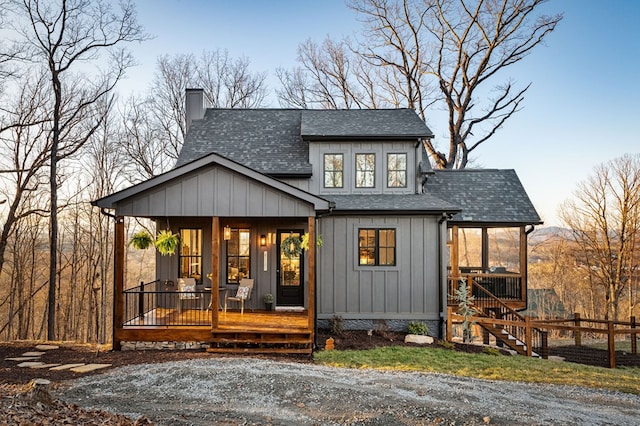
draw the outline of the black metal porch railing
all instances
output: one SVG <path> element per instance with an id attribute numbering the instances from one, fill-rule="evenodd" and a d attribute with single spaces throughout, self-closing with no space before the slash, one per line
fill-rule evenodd
<path id="1" fill-rule="evenodd" d="M 467 279 L 469 284 L 472 288 L 472 293 L 476 300 L 493 300 L 487 293 L 480 290 L 480 286 L 489 293 L 497 298 L 504 300 L 522 301 L 522 279 L 520 275 L 514 274 L 496 274 L 476 273 L 474 274 L 462 274 L 461 278 Z M 455 304 L 455 297 L 458 285 L 458 281 L 449 276 L 448 281 L 448 298 L 450 304 Z"/>
<path id="2" fill-rule="evenodd" d="M 172 289 L 171 282 L 157 280 L 147 283 L 142 282 L 137 286 L 123 291 L 124 299 L 123 326 L 210 326 L 211 322 L 210 301 L 210 291 L 198 289 L 194 292 L 180 292 Z"/>

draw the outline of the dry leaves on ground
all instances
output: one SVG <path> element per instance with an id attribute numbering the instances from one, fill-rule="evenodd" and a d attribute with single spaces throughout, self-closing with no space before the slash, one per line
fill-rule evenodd
<path id="1" fill-rule="evenodd" d="M 143 417 L 135 421 L 127 417 L 120 415 L 98 410 L 87 410 L 75 405 L 56 400 L 38 397 L 34 397 L 31 385 L 18 385 L 0 384 L 0 425 L 29 425 L 33 424 L 42 425 L 84 425 L 88 426 L 99 425 L 130 426 L 152 425 L 150 421 Z"/>

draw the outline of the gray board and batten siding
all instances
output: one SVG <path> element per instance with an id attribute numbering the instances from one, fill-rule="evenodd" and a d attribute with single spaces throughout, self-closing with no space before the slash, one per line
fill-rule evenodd
<path id="1" fill-rule="evenodd" d="M 318 301 L 318 319 L 327 320 L 336 315 L 346 320 L 414 320 L 437 321 L 440 315 L 439 296 L 439 284 L 438 239 L 439 225 L 437 216 L 332 216 L 322 218 L 318 229 L 323 238 L 323 246 L 318 251 Z M 358 228 L 392 228 L 396 230 L 396 264 L 392 266 L 360 266 L 358 258 Z"/>
<path id="2" fill-rule="evenodd" d="M 150 217 L 154 218 L 171 217 L 304 217 L 316 216 L 316 211 L 329 210 L 331 205 L 328 201 L 249 169 L 215 154 L 211 154 L 200 159 L 130 188 L 96 201 L 95 205 L 105 208 L 115 208 L 118 216 Z"/>

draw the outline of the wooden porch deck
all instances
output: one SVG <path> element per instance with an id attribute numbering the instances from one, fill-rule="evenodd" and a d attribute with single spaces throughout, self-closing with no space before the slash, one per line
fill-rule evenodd
<path id="1" fill-rule="evenodd" d="M 309 354 L 313 351 L 314 335 L 313 321 L 308 318 L 308 311 L 290 312 L 255 310 L 245 310 L 244 315 L 237 311 L 218 311 L 218 323 L 216 328 L 211 327 L 213 311 L 190 309 L 179 312 L 175 309 L 157 308 L 141 317 L 127 322 L 121 329 L 115 330 L 119 341 L 156 341 L 189 340 L 209 342 L 211 346 L 207 352 L 228 353 L 301 353 Z"/>

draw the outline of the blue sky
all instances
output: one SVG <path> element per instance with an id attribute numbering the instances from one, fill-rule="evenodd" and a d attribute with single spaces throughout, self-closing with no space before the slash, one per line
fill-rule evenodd
<path id="1" fill-rule="evenodd" d="M 475 165 L 487 168 L 515 169 L 546 225 L 561 225 L 556 213 L 560 203 L 571 196 L 578 183 L 591 175 L 596 165 L 619 157 L 626 153 L 640 153 L 640 137 L 633 127 L 640 114 L 640 86 L 637 81 L 640 58 L 640 2 L 632 0 L 552 0 L 542 9 L 547 13 L 564 12 L 564 19 L 547 39 L 546 45 L 538 47 L 528 58 L 508 70 L 505 76 L 522 85 L 533 82 L 524 102 L 524 109 L 504 125 L 495 137 L 474 152 Z M 122 94 L 149 88 L 155 68 L 156 57 L 163 54 L 188 53 L 200 54 L 203 50 L 227 49 L 232 57 L 247 56 L 254 71 L 268 71 L 271 90 L 276 87 L 275 68 L 295 66 L 297 45 L 309 38 L 320 42 L 329 34 L 335 40 L 358 31 L 359 25 L 355 15 L 339 0 L 244 1 L 170 0 L 136 0 L 139 21 L 155 38 L 132 48 L 140 65 L 129 73 L 129 77 L 120 88 Z M 446 145 L 446 119 L 434 111 L 427 123 L 436 136 L 436 141 Z M 270 106 L 278 107 L 274 95 Z"/>

